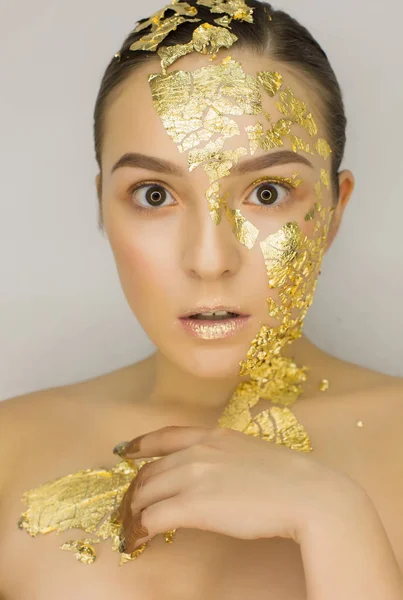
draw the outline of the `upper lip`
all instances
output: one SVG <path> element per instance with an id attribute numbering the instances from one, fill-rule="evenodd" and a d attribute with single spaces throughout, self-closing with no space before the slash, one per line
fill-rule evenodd
<path id="1" fill-rule="evenodd" d="M 192 315 L 203 313 L 207 313 L 221 311 L 225 311 L 235 313 L 239 315 L 244 317 L 249 316 L 248 314 L 243 312 L 239 306 L 221 305 L 205 305 L 203 306 L 199 306 L 181 315 L 180 318 L 186 318 Z"/>

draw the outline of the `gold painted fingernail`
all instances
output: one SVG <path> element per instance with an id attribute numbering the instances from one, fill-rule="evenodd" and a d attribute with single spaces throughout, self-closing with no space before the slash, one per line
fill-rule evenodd
<path id="1" fill-rule="evenodd" d="M 128 446 L 130 442 L 121 442 L 114 447 L 113 452 L 113 453 L 118 455 L 120 456 L 125 453 L 126 449 Z"/>
<path id="2" fill-rule="evenodd" d="M 140 441 L 146 434 L 139 436 L 128 442 L 123 442 L 115 447 L 114 452 L 115 453 L 122 457 L 126 457 L 130 455 L 138 453 L 140 450 Z"/>

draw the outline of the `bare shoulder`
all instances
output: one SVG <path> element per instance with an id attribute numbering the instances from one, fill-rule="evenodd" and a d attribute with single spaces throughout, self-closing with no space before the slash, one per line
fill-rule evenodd
<path id="1" fill-rule="evenodd" d="M 0 491 L 27 449 L 31 456 L 43 456 L 50 447 L 63 453 L 65 448 L 71 449 L 75 440 L 81 445 L 87 439 L 90 431 L 95 432 L 104 428 L 106 421 L 110 425 L 109 430 L 114 431 L 110 417 L 118 423 L 129 401 L 134 404 L 144 385 L 144 371 L 142 363 L 136 363 L 99 376 L 67 385 L 40 390 L 13 397 L 0 402 Z M 79 443 L 79 435 L 83 436 Z"/>

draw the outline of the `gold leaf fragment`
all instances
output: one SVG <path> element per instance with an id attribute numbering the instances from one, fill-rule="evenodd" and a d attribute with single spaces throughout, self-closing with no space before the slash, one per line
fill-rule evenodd
<path id="1" fill-rule="evenodd" d="M 329 388 L 329 380 L 325 379 L 322 379 L 319 385 L 319 390 L 323 392 L 327 391 Z"/>
<path id="2" fill-rule="evenodd" d="M 241 213 L 240 209 L 234 210 L 230 209 L 226 204 L 226 213 L 229 221 L 233 229 L 233 231 L 240 243 L 247 247 L 248 249 L 252 249 L 257 239 L 259 234 L 259 230 L 250 222 L 245 219 Z"/>
<path id="3" fill-rule="evenodd" d="M 327 141 L 322 138 L 319 138 L 315 144 L 315 148 L 317 152 L 320 156 L 326 160 L 327 160 L 330 155 L 332 152 L 331 148 Z"/>
<path id="4" fill-rule="evenodd" d="M 197 0 L 197 5 L 209 7 L 212 13 L 225 13 L 233 18 L 237 20 L 242 20 L 253 24 L 253 8 L 248 6 L 244 0 Z"/>
<path id="5" fill-rule="evenodd" d="M 278 93 L 281 88 L 283 80 L 282 75 L 277 72 L 259 72 L 257 75 L 259 81 L 263 87 L 270 97 L 274 97 Z"/>
<path id="6" fill-rule="evenodd" d="M 159 45 L 171 32 L 176 30 L 179 26 L 185 22 L 197 22 L 201 19 L 187 19 L 181 16 L 176 15 L 169 18 L 162 22 L 156 30 L 144 36 L 139 40 L 133 43 L 130 47 L 131 52 L 140 50 L 145 51 L 156 51 Z"/>

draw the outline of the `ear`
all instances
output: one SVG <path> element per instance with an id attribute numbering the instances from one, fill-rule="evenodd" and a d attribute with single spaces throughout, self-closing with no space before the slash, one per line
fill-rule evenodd
<path id="1" fill-rule="evenodd" d="M 96 175 L 95 182 L 97 192 L 98 202 L 98 227 L 100 231 L 104 231 L 103 221 L 102 208 L 102 174 L 100 173 Z"/>
<path id="2" fill-rule="evenodd" d="M 330 248 L 335 238 L 341 223 L 344 211 L 352 195 L 355 185 L 355 179 L 353 173 L 349 170 L 343 170 L 338 174 L 339 184 L 339 194 L 338 201 L 332 216 L 332 220 L 329 233 L 327 246 L 327 250 Z"/>

